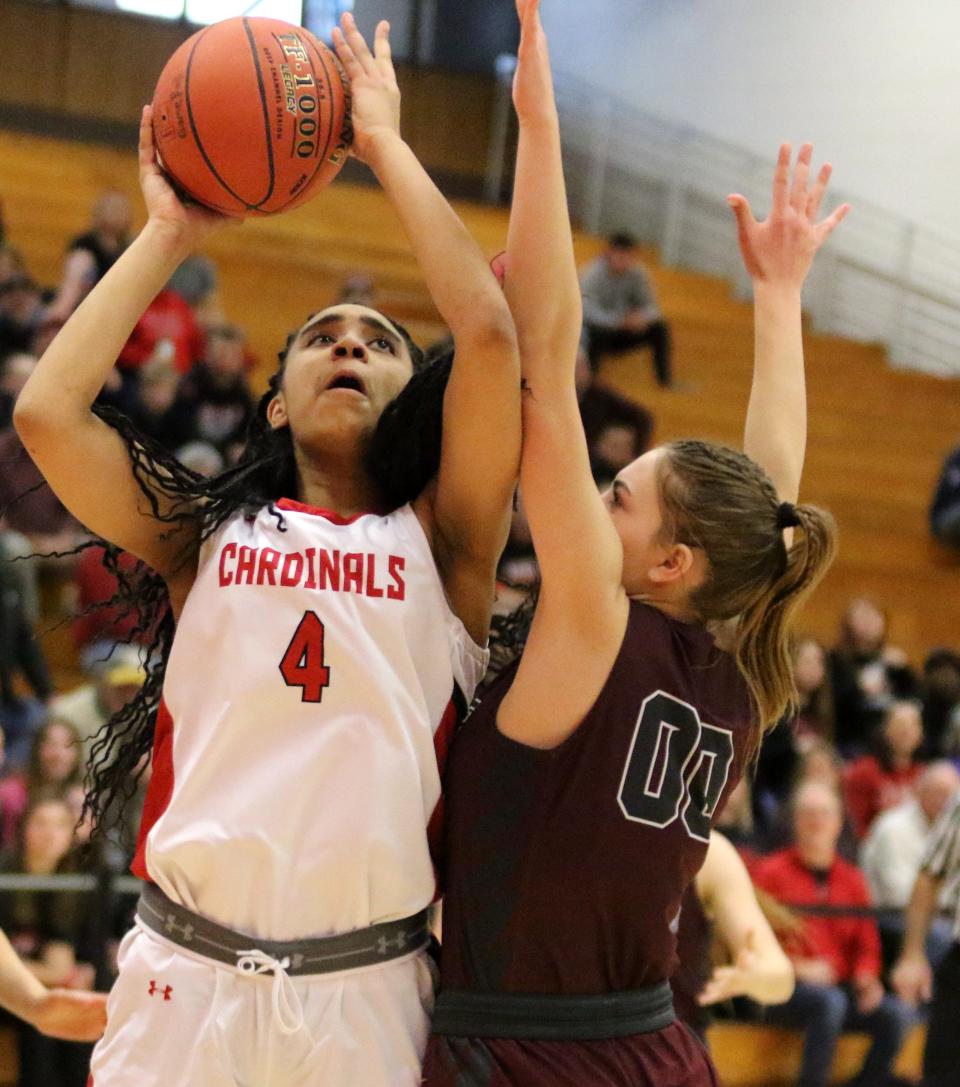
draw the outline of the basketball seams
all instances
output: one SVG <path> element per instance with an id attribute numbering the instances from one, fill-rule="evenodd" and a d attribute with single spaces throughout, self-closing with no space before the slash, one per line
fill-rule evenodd
<path id="1" fill-rule="evenodd" d="M 267 101 L 265 86 L 260 62 L 258 45 L 249 26 L 249 19 L 245 17 L 242 20 L 243 29 L 248 41 L 256 73 L 261 106 L 265 129 L 267 162 L 269 174 L 269 183 L 266 195 L 258 202 L 252 206 L 252 210 L 257 210 L 272 197 L 275 185 L 275 169 L 269 107 Z"/>
<path id="2" fill-rule="evenodd" d="M 201 32 L 189 53 L 185 70 L 184 95 L 188 118 L 196 147 L 211 174 L 227 193 L 237 201 L 245 210 L 255 210 L 255 206 L 246 201 L 229 186 L 220 175 L 204 148 L 197 126 L 192 107 L 190 93 L 190 77 L 194 56 L 201 42 L 208 32 L 209 30 Z"/>

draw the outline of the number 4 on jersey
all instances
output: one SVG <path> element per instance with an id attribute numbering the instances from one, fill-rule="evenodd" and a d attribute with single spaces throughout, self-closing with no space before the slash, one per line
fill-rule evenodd
<path id="1" fill-rule="evenodd" d="M 278 667 L 287 686 L 302 688 L 301 701 L 305 702 L 318 703 L 322 700 L 323 690 L 330 685 L 330 669 L 324 664 L 324 645 L 325 631 L 323 623 L 313 611 L 307 611 L 300 622 Z"/>
<path id="2" fill-rule="evenodd" d="M 641 708 L 621 782 L 618 801 L 627 819 L 663 829 L 680 817 L 688 834 L 699 841 L 709 841 L 710 824 L 727 782 L 735 753 L 731 731 L 701 722 L 695 707 L 659 690 L 645 699 Z"/>

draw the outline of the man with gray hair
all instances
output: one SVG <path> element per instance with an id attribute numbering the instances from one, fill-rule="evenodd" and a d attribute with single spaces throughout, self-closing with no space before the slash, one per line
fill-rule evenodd
<path id="1" fill-rule="evenodd" d="M 843 824 L 842 802 L 834 789 L 824 783 L 809 781 L 798 787 L 793 799 L 794 846 L 763 858 L 754 872 L 757 885 L 802 915 L 802 934 L 787 950 L 793 962 L 797 980 L 794 994 L 787 1003 L 767 1010 L 769 1023 L 801 1029 L 806 1033 L 798 1087 L 826 1087 L 840 1033 L 845 1030 L 863 1031 L 872 1037 L 872 1043 L 856 1082 L 859 1087 L 882 1087 L 887 1081 L 912 1015 L 897 997 L 885 993 L 880 977 L 880 943 L 876 923 L 867 911 L 871 904 L 866 882 L 859 869 L 838 857 L 836 848 Z"/>
<path id="2" fill-rule="evenodd" d="M 960 917 L 960 900 L 954 900 L 953 942 L 937 969 L 935 978 L 924 950 L 926 938 L 938 909 L 939 896 L 944 886 L 949 886 L 960 874 L 960 798 L 956 798 L 943 814 L 930 835 L 907 911 L 904 950 L 892 973 L 893 985 L 902 998 L 913 1005 L 932 998 L 924 1056 L 922 1087 L 955 1087 L 960 1077 Z"/>
<path id="3" fill-rule="evenodd" d="M 929 764 L 916 783 L 914 796 L 879 816 L 873 824 L 860 852 L 860 866 L 869 884 L 874 906 L 891 912 L 879 919 L 880 931 L 888 945 L 899 951 L 905 928 L 904 916 L 925 851 L 930 830 L 960 788 L 960 774 L 951 762 L 944 760 Z M 952 943 L 952 924 L 943 916 L 934 919 L 926 940 L 926 953 L 932 964 L 937 965 Z M 948 909 L 952 900 L 953 887 L 944 887 L 939 898 L 940 910 Z"/>

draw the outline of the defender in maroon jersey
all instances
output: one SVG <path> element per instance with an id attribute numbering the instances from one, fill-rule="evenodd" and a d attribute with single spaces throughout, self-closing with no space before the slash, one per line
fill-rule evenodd
<path id="1" fill-rule="evenodd" d="M 835 545 L 832 520 L 813 506 L 795 505 L 806 440 L 800 290 L 814 254 L 845 210 L 815 224 L 829 168 L 808 188 L 811 146 L 801 149 L 791 189 L 789 146 L 780 149 L 770 219 L 757 224 L 743 197 L 733 197 L 744 259 L 755 286 L 757 358 L 743 454 L 706 442 L 680 441 L 652 451 L 623 470 L 603 497 L 596 493 L 577 407 L 573 372 L 582 315 L 560 159 L 559 130 L 537 0 L 518 0 L 523 28 L 514 92 L 521 132 L 503 284 L 518 330 L 525 387 L 521 487 L 541 571 L 541 589 L 523 656 L 495 682 L 453 744 L 447 784 L 447 863 L 441 984 L 423 1075 L 427 1087 L 675 1087 L 712 1085 L 716 1078 L 702 1044 L 674 1016 L 668 978 L 674 966 L 674 929 L 683 892 L 704 858 L 714 813 L 768 726 L 780 718 L 794 694 L 786 641 L 794 612 L 830 563 Z"/>

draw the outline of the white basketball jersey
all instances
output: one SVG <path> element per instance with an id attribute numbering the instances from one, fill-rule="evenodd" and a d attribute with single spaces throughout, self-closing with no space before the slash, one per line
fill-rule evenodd
<path id="1" fill-rule="evenodd" d="M 455 723 L 454 690 L 470 701 L 488 659 L 449 608 L 426 536 L 409 505 L 386 516 L 362 515 L 348 520 L 286 499 L 252 517 L 235 516 L 202 547 L 197 576 L 182 612 L 168 664 L 135 872 L 156 882 L 171 899 L 232 929 L 265 939 L 286 940 L 340 933 L 414 913 L 430 903 L 436 889 L 426 830 L 440 802 L 438 751 L 445 748 Z"/>

